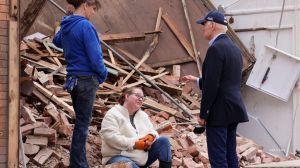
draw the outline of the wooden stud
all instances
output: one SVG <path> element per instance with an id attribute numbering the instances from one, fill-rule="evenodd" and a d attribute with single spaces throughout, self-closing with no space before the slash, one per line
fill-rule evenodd
<path id="1" fill-rule="evenodd" d="M 184 0 L 182 0 L 182 2 L 184 10 L 185 16 L 187 23 L 190 35 L 191 40 L 194 53 L 194 56 L 196 61 L 197 67 L 199 74 L 199 76 L 202 76 L 202 70 L 200 60 L 200 58 L 197 51 L 195 43 L 194 35 L 190 21 L 187 9 L 186 1 Z"/>
<path id="2" fill-rule="evenodd" d="M 112 64 L 116 65 L 116 62 L 113 55 L 112 51 L 108 49 L 109 56 Z"/>
<path id="3" fill-rule="evenodd" d="M 179 31 L 176 25 L 174 20 L 172 19 L 171 18 L 171 17 L 166 14 L 162 15 L 162 17 L 166 23 L 175 35 L 176 37 L 185 49 L 191 58 L 192 57 L 195 61 L 195 59 L 192 47 L 188 40 L 186 38 L 181 31 Z"/>
<path id="4" fill-rule="evenodd" d="M 63 101 L 55 95 L 42 86 L 36 82 L 34 82 L 34 84 L 37 90 L 44 94 L 47 97 L 53 101 L 59 106 L 60 106 L 66 110 L 69 114 L 73 119 L 75 117 L 75 113 L 73 107 L 69 105 Z"/>
<path id="5" fill-rule="evenodd" d="M 154 50 L 156 47 L 158 43 L 158 36 L 159 35 L 155 34 L 153 40 L 144 54 L 142 58 L 139 62 L 135 67 L 137 69 L 149 58 L 151 54 Z M 158 15 L 156 23 L 155 28 L 156 31 L 160 29 L 161 20 L 162 12 L 162 8 L 159 8 Z M 133 74 L 135 71 L 136 70 L 132 70 L 125 78 L 122 82 L 122 85 L 124 85 L 127 81 Z"/>
<path id="6" fill-rule="evenodd" d="M 140 80 L 140 81 L 126 85 L 122 87 L 122 91 L 124 88 L 128 88 L 136 86 L 146 82 L 146 80 Z M 152 80 L 153 80 L 161 77 L 169 73 L 170 72 L 164 72 L 164 73 L 156 75 L 157 76 L 153 76 L 147 79 Z"/>
<path id="7" fill-rule="evenodd" d="M 8 115 L 8 122 L 9 120 L 8 127 L 8 166 L 9 168 L 13 168 L 18 167 L 19 161 L 19 152 L 18 148 L 19 144 L 19 93 L 20 95 L 19 88 L 19 69 L 20 65 L 19 54 L 19 12 L 18 14 L 19 8 L 19 0 L 10 0 L 10 9 L 9 32 L 9 89 L 8 87 L 9 93 L 9 97 L 8 108 L 9 110 Z"/>

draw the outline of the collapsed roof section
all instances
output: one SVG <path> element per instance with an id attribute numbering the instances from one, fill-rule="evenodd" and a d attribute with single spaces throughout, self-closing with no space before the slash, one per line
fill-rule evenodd
<path id="1" fill-rule="evenodd" d="M 164 22 L 161 25 L 161 33 L 159 33 L 159 43 L 146 62 L 148 64 L 153 67 L 165 66 L 169 65 L 178 64 L 182 64 L 182 75 L 190 74 L 197 75 L 198 70 L 194 59 L 190 58 L 189 45 L 191 48 L 191 39 L 184 12 L 182 2 L 177 0 L 166 0 L 168 1 L 154 0 L 149 1 L 147 0 L 117 0 L 107 1 L 101 0 L 101 8 L 91 20 L 100 34 L 105 35 L 133 32 L 142 33 L 154 31 L 158 10 L 160 8 L 162 8 Z M 55 22 L 60 20 L 65 15 L 48 1 L 40 3 L 40 7 L 33 12 L 29 12 L 32 23 L 25 26 L 31 27 L 28 32 L 29 35 L 37 31 L 48 35 L 52 35 L 54 31 L 53 26 Z M 216 9 L 209 0 L 196 1 L 186 1 L 187 10 L 195 39 L 196 48 L 200 57 L 200 61 L 203 62 L 208 45 L 207 40 L 204 39 L 201 25 L 197 25 L 195 21 L 206 14 L 210 10 Z M 124 49 L 139 58 L 141 58 L 147 49 L 152 40 L 152 35 L 145 35 L 145 39 L 123 43 L 114 43 L 113 46 Z M 228 34 L 242 49 L 244 65 L 243 69 L 246 70 L 253 64 L 255 60 L 254 56 L 250 55 L 248 51 L 235 34 L 231 28 L 229 28 Z M 30 1 L 21 1 L 21 16 L 29 10 L 30 11 L 33 7 L 29 5 Z M 62 7 L 66 7 L 66 2 L 63 0 L 54 1 Z M 178 38 L 181 34 L 184 42 Z M 25 19 L 30 18 L 26 15 Z M 32 3 L 37 4 L 33 0 Z M 35 20 L 34 14 L 37 18 Z M 187 43 L 185 46 L 183 43 Z"/>

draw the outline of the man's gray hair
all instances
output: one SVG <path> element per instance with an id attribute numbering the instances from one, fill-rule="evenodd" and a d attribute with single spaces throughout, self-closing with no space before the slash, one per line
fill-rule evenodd
<path id="1" fill-rule="evenodd" d="M 221 29 L 223 33 L 224 32 L 225 33 L 228 29 L 226 25 L 221 25 L 223 24 L 216 23 L 217 26 L 220 31 Z"/>

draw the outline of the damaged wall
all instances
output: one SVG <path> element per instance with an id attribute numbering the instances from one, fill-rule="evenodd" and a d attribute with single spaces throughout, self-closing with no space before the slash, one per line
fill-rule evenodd
<path id="1" fill-rule="evenodd" d="M 157 14 L 159 6 L 163 8 L 163 13 L 169 15 L 174 20 L 179 31 L 182 32 L 186 39 L 190 42 L 190 37 L 181 1 L 177 0 L 167 0 L 163 1 L 159 0 L 154 0 L 150 1 L 144 0 L 115 0 L 107 1 L 101 0 L 101 8 L 91 20 L 101 34 L 136 32 L 153 31 L 154 29 Z M 188 54 L 166 24 L 162 21 L 162 32 L 159 36 L 159 44 L 146 62 L 148 65 L 154 65 L 159 62 L 174 60 L 180 60 L 189 58 Z M 206 14 L 209 8 L 203 4 L 208 3 L 210 1 L 186 0 L 189 15 L 196 42 L 196 47 L 200 54 L 201 61 L 203 62 L 208 45 L 208 41 L 203 38 L 202 27 L 196 24 L 196 20 Z M 47 1 L 45 6 L 36 20 L 28 33 L 40 32 L 47 35 L 52 35 L 55 21 L 60 21 L 64 14 Z M 148 34 L 145 41 L 128 42 L 125 44 L 118 44 L 114 45 L 125 49 L 139 58 L 141 58 L 151 42 L 153 36 Z M 182 76 L 188 74 L 198 75 L 196 65 L 194 61 L 190 60 L 181 65 Z M 252 62 L 249 55 L 245 54 L 244 57 L 244 69 L 248 68 Z M 22 8 L 20 13 L 22 14 L 30 1 L 22 1 L 21 4 Z M 66 6 L 66 2 L 62 0 L 55 1 L 64 8 Z"/>

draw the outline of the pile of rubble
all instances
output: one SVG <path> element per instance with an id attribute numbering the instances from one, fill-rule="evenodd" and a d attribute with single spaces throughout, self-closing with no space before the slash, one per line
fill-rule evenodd
<path id="1" fill-rule="evenodd" d="M 91 167 L 101 167 L 101 139 L 99 135 L 102 120 L 106 111 L 116 104 L 122 89 L 137 86 L 142 86 L 146 97 L 143 108 L 148 113 L 151 120 L 161 134 L 169 137 L 172 145 L 173 157 L 173 167 L 199 168 L 204 167 L 209 167 L 208 156 L 206 146 L 205 134 L 198 135 L 193 133 L 194 126 L 196 122 L 196 117 L 199 113 L 199 104 L 201 95 L 195 91 L 190 87 L 179 82 L 180 74 L 180 65 L 173 65 L 172 75 L 163 67 L 155 68 L 148 65 L 145 62 L 149 57 L 158 43 L 158 34 L 161 33 L 160 28 L 160 21 L 162 17 L 176 31 L 176 26 L 170 22 L 171 18 L 166 15 L 162 16 L 161 11 L 156 23 L 156 29 L 152 32 L 133 32 L 120 34 L 100 35 L 102 40 L 109 43 L 137 40 L 143 40 L 146 36 L 153 35 L 153 40 L 149 47 L 141 59 L 131 54 L 123 48 L 116 48 L 119 52 L 152 81 L 175 99 L 180 106 L 184 107 L 185 114 L 178 106 L 173 104 L 164 94 L 154 88 L 122 61 L 116 57 L 112 51 L 103 48 L 104 63 L 109 69 L 109 75 L 107 80 L 102 84 L 97 92 L 92 121 L 89 131 L 87 146 L 87 155 L 89 163 Z M 26 37 L 22 42 L 21 47 L 21 113 L 20 123 L 22 138 L 22 144 L 20 150 L 20 165 L 25 163 L 30 167 L 67 167 L 69 158 L 69 152 L 75 117 L 70 94 L 63 90 L 63 86 L 66 74 L 65 63 L 62 50 L 54 46 L 51 42 L 51 38 L 38 33 Z M 263 152 L 261 148 L 253 142 L 238 135 L 238 152 L 241 165 L 257 164 L 287 160 L 300 159 L 294 156 L 290 156 L 286 158 L 280 158 L 272 156 Z M 187 51 L 192 51 L 187 39 L 181 40 L 185 37 L 180 36 L 178 39 Z M 104 167 L 129 167 L 125 164 L 117 164 Z M 158 163 L 156 161 L 151 167 L 157 167 Z M 194 118 L 188 118 L 190 114 Z M 191 57 L 192 61 L 197 58 Z"/>

